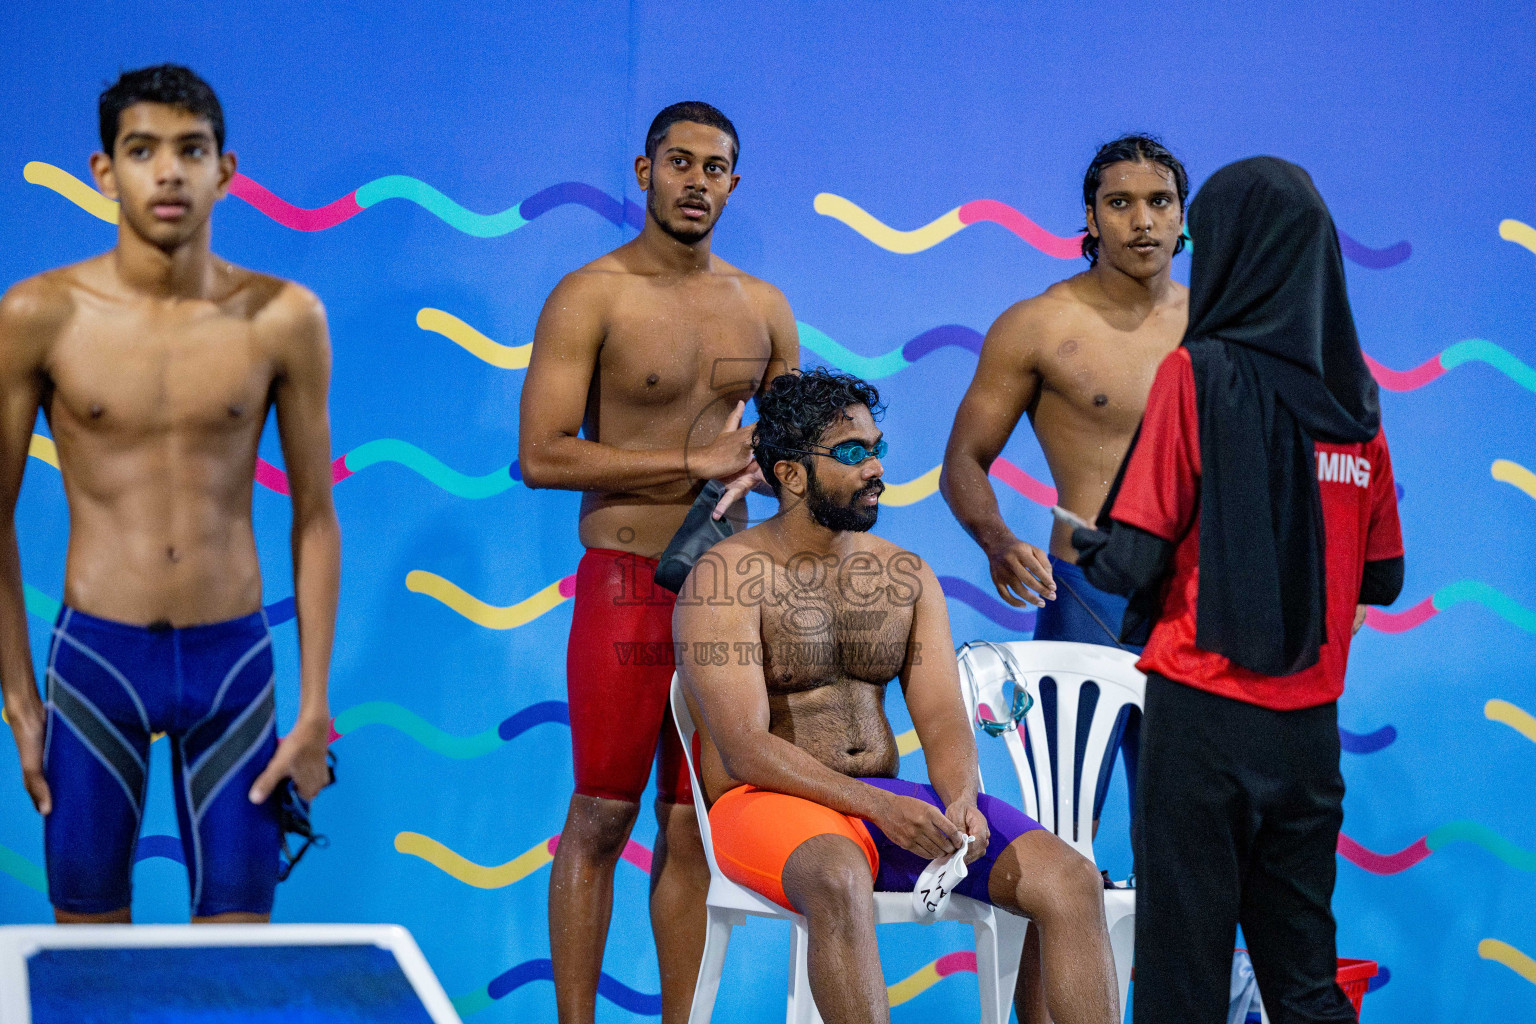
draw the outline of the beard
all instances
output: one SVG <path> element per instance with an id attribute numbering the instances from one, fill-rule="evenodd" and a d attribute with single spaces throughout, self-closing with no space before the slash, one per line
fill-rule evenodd
<path id="1" fill-rule="evenodd" d="M 813 467 L 808 476 L 809 488 L 807 496 L 807 507 L 813 518 L 819 525 L 837 532 L 867 532 L 875 525 L 878 514 L 878 504 L 867 508 L 856 504 L 861 498 L 871 493 L 878 495 L 884 490 L 883 482 L 878 478 L 854 494 L 847 503 L 839 503 L 831 499 L 821 487 Z"/>
<path id="2" fill-rule="evenodd" d="M 670 225 L 661 215 L 656 190 L 652 188 L 646 192 L 646 203 L 649 216 L 663 232 L 681 243 L 689 245 L 695 244 L 710 234 L 713 224 L 705 225 L 688 222 L 682 227 Z"/>

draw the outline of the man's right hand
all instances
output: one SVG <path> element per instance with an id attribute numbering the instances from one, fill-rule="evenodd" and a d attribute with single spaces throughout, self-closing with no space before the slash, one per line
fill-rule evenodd
<path id="1" fill-rule="evenodd" d="M 1048 556 L 1044 551 L 1026 542 L 1015 539 L 1008 544 L 988 553 L 992 580 L 999 595 L 1005 602 L 1016 607 L 1044 607 L 1045 601 L 1056 599 L 1056 590 Z"/>
<path id="2" fill-rule="evenodd" d="M 951 855 L 962 846 L 960 830 L 936 807 L 917 798 L 876 790 L 883 795 L 877 815 L 870 820 L 893 842 L 902 848 L 929 860 Z"/>
<path id="3" fill-rule="evenodd" d="M 52 809 L 51 793 L 44 772 L 44 742 L 46 731 L 46 711 L 39 699 L 17 706 L 7 704 L 6 711 L 18 749 L 24 785 L 38 812 L 46 816 Z"/>
<path id="4" fill-rule="evenodd" d="M 754 426 L 739 426 L 746 404 L 742 400 L 731 413 L 717 438 L 709 444 L 689 451 L 687 461 L 690 478 L 702 480 L 725 480 L 739 475 L 751 464 L 753 457 L 751 442 Z"/>

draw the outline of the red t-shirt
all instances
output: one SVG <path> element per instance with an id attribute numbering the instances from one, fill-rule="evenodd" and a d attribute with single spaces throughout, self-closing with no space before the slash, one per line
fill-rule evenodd
<path id="1" fill-rule="evenodd" d="M 1263 676 L 1196 646 L 1196 614 L 1199 579 L 1199 484 L 1201 457 L 1195 381 L 1188 351 L 1180 346 L 1162 361 L 1150 392 L 1139 440 L 1131 458 L 1111 517 L 1176 544 L 1172 573 L 1161 612 L 1137 667 L 1203 690 L 1276 710 L 1304 709 L 1336 700 L 1343 691 L 1346 663 L 1365 562 L 1402 557 L 1403 549 L 1388 445 L 1381 431 L 1367 444 L 1315 443 L 1325 532 L 1326 634 L 1316 665 L 1286 677 Z"/>

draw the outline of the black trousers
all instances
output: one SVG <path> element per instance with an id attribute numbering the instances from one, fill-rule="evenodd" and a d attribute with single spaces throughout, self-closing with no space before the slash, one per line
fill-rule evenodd
<path id="1" fill-rule="evenodd" d="M 1236 926 L 1241 923 L 1268 1016 L 1274 1024 L 1356 1021 L 1353 1010 L 1336 981 L 1335 924 L 1331 909 L 1344 790 L 1335 704 L 1283 713 L 1218 696 L 1152 674 L 1148 676 L 1141 740 L 1133 840 L 1137 881 L 1134 1024 L 1218 1024 L 1225 1021 Z"/>

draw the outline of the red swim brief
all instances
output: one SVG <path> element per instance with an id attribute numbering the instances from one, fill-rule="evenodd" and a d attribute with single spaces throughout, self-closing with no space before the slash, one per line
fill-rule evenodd
<path id="1" fill-rule="evenodd" d="M 667 700 L 676 663 L 670 625 L 676 594 L 653 584 L 657 560 L 626 552 L 596 548 L 585 551 L 576 574 L 573 617 L 567 656 L 567 680 L 577 794 L 634 803 L 639 801 L 648 782 L 652 757 L 656 758 L 658 798 L 663 802 L 690 804 L 693 797 L 686 764 Z"/>

